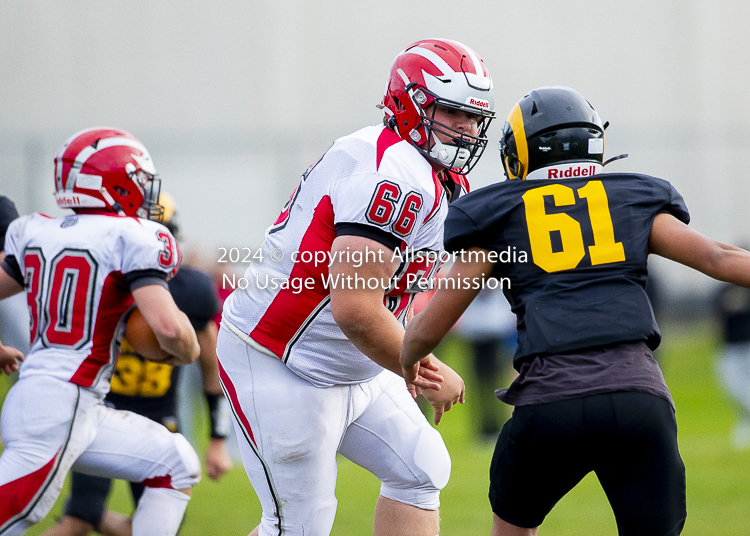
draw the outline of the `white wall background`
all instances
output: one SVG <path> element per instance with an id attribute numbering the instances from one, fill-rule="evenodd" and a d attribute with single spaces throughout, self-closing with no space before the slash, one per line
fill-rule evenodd
<path id="1" fill-rule="evenodd" d="M 378 104 L 391 59 L 408 44 L 423 37 L 450 37 L 474 47 L 483 57 L 495 79 L 498 119 L 490 130 L 490 147 L 471 178 L 475 188 L 502 178 L 496 144 L 506 112 L 527 90 L 541 85 L 562 84 L 578 89 L 612 125 L 607 132 L 607 157 L 627 151 L 631 158 L 612 164 L 611 170 L 649 173 L 670 180 L 685 197 L 696 229 L 723 241 L 736 242 L 750 238 L 748 162 L 750 141 L 750 2 L 731 0 L 586 0 L 477 0 L 470 2 L 391 0 L 368 1 L 326 0 L 219 0 L 197 3 L 173 0 L 132 0 L 128 2 L 93 0 L 3 0 L 0 4 L 0 192 L 13 198 L 21 211 L 60 214 L 53 201 L 52 160 L 56 147 L 76 130 L 95 125 L 114 125 L 131 131 L 149 147 L 166 189 L 177 199 L 187 247 L 201 248 L 214 260 L 218 246 L 257 246 L 305 168 L 322 154 L 336 137 L 380 120 Z M 709 279 L 665 261 L 656 263 L 673 295 L 707 292 Z"/>

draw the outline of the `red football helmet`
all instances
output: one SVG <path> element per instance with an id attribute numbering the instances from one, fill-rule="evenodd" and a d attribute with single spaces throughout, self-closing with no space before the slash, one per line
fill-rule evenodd
<path id="1" fill-rule="evenodd" d="M 69 138 L 58 150 L 55 157 L 55 195 L 58 206 L 62 208 L 81 209 L 97 209 L 122 215 L 160 220 L 163 210 L 159 203 L 160 181 L 157 177 L 153 162 L 145 146 L 131 134 L 121 129 L 106 127 L 97 127 L 80 131 Z"/>
<path id="2" fill-rule="evenodd" d="M 460 174 L 466 174 L 477 163 L 487 144 L 486 131 L 494 115 L 494 92 L 491 77 L 483 61 L 476 52 L 461 43 L 445 39 L 425 39 L 410 45 L 393 60 L 387 80 L 383 100 L 380 106 L 383 110 L 388 124 L 401 138 L 409 140 L 427 159 Z M 436 121 L 424 110 L 433 103 L 475 114 L 480 116 L 478 136 L 474 137 L 452 129 Z M 454 139 L 452 144 L 444 144 L 433 134 L 434 130 Z M 428 150 L 421 149 L 420 145 L 429 140 L 431 145 Z"/>

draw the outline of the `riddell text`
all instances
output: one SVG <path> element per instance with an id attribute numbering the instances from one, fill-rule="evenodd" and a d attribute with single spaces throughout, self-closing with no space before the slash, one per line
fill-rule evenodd
<path id="1" fill-rule="evenodd" d="M 559 178 L 564 178 L 584 176 L 590 176 L 595 175 L 596 171 L 596 166 L 579 167 L 573 168 L 569 168 L 564 170 L 554 169 L 548 169 L 548 179 Z"/>

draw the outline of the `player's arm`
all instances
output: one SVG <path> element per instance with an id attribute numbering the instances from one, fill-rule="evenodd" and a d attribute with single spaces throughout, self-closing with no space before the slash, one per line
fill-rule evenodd
<path id="1" fill-rule="evenodd" d="M 384 285 L 395 275 L 399 261 L 393 258 L 393 251 L 380 243 L 364 237 L 346 235 L 335 238 L 332 248 L 334 259 L 329 273 L 341 283 L 351 276 L 352 282 L 331 289 L 331 301 L 332 313 L 337 323 L 349 340 L 368 357 L 383 367 L 401 375 L 399 356 L 404 333 L 402 326 L 384 304 Z M 457 402 L 464 403 L 465 385 L 460 376 L 448 366 L 431 355 L 431 361 L 419 369 L 418 377 L 410 383 L 422 389 L 423 394 L 433 407 L 435 424 L 439 423 L 443 413 L 448 410 Z M 382 283 L 375 289 L 355 287 L 353 281 L 356 276 L 366 279 L 375 278 Z M 346 252 L 363 251 L 362 259 L 367 259 L 359 268 L 347 260 Z M 368 252 L 375 252 L 375 262 L 371 255 L 364 255 Z"/>
<path id="2" fill-rule="evenodd" d="M 382 367 L 401 375 L 401 368 L 398 361 L 404 329 L 390 310 L 384 306 L 385 287 L 395 274 L 399 264 L 398 257 L 393 260 L 393 251 L 377 241 L 359 236 L 345 235 L 335 238 L 332 247 L 334 261 L 330 267 L 331 278 L 339 283 L 330 289 L 332 314 L 339 327 L 351 342 L 367 356 Z M 421 377 L 415 379 L 414 384 L 422 388 L 440 389 L 437 381 L 431 381 Z M 368 281 L 372 277 L 380 283 L 374 288 L 368 288 L 364 284 L 355 285 L 355 279 Z M 364 261 L 359 267 L 349 260 L 355 251 L 361 251 Z"/>
<path id="3" fill-rule="evenodd" d="M 488 259 L 487 251 L 472 247 L 470 251 L 484 251 L 485 255 L 481 255 L 473 262 L 464 261 L 463 257 L 457 259 L 448 275 L 443 281 L 443 286 L 436 291 L 423 311 L 414 317 L 407 327 L 400 358 L 404 377 L 410 381 L 421 367 L 429 366 L 430 362 L 435 360 L 432 352 L 458 320 L 482 288 L 474 289 L 474 282 L 487 279 L 492 274 L 493 264 Z M 439 396 L 432 391 L 423 391 L 425 398 L 432 404 L 435 411 L 435 424 L 439 423 L 443 410 L 447 411 L 451 406 L 450 402 L 436 405 L 433 400 Z M 464 403 L 464 387 L 461 381 L 462 390 L 458 402 Z M 452 278 L 456 284 L 447 284 Z"/>
<path id="4" fill-rule="evenodd" d="M 474 256 L 459 256 L 441 285 L 432 297 L 423 311 L 416 315 L 408 324 L 401 351 L 400 358 L 404 378 L 409 382 L 414 379 L 420 366 L 435 358 L 430 355 L 455 324 L 481 290 L 481 288 L 474 288 L 473 281 L 483 281 L 491 275 L 494 263 L 488 261 L 488 251 L 478 248 L 470 248 L 469 251 L 476 251 L 485 253 Z M 468 257 L 474 257 L 470 263 Z M 452 279 L 455 283 L 449 283 Z"/>
<path id="5" fill-rule="evenodd" d="M 161 285 L 145 285 L 131 291 L 137 306 L 147 323 L 154 332 L 162 349 L 173 357 L 163 362 L 172 365 L 182 365 L 192 363 L 198 357 L 200 350 L 195 332 L 186 315 L 178 309 L 169 291 Z"/>
<path id="6" fill-rule="evenodd" d="M 218 330 L 214 321 L 208 321 L 205 327 L 196 331 L 197 338 L 200 348 L 198 360 L 201 369 L 203 389 L 209 410 L 210 431 L 211 435 L 205 456 L 207 475 L 213 480 L 219 479 L 224 473 L 232 468 L 232 461 L 226 446 L 226 439 L 231 425 L 228 405 L 221 388 L 218 371 L 218 359 L 216 353 L 216 347 Z"/>
<path id="7" fill-rule="evenodd" d="M 705 236 L 680 221 L 669 213 L 658 214 L 653 223 L 649 238 L 649 252 L 675 261 L 695 269 L 713 278 L 746 287 L 750 288 L 750 252 L 733 246 L 721 243 Z"/>

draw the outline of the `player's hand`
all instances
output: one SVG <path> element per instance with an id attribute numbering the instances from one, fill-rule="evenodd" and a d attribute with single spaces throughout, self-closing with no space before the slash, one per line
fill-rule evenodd
<path id="1" fill-rule="evenodd" d="M 20 362 L 23 362 L 24 358 L 23 353 L 15 348 L 8 346 L 3 346 L 0 342 L 0 368 L 5 374 L 9 375 L 16 371 L 20 368 Z"/>
<path id="2" fill-rule="evenodd" d="M 412 365 L 404 365 L 403 360 L 401 363 L 401 372 L 406 383 L 413 384 L 419 387 L 430 389 L 440 389 L 440 384 L 443 380 L 443 377 L 437 373 L 440 368 L 431 358 L 432 354 L 424 357 Z"/>
<path id="3" fill-rule="evenodd" d="M 431 359 L 432 353 L 410 367 L 402 365 L 402 374 L 412 395 L 414 398 L 422 393 L 422 389 L 440 390 L 440 385 L 443 381 L 443 376 L 437 372 L 440 370 L 438 364 Z"/>
<path id="4" fill-rule="evenodd" d="M 442 418 L 444 412 L 448 411 L 457 403 L 463 404 L 465 401 L 465 385 L 463 379 L 452 369 L 443 363 L 440 363 L 439 370 L 444 379 L 440 390 L 427 389 L 422 392 L 423 396 L 433 407 L 434 422 L 437 426 Z"/>
<path id="5" fill-rule="evenodd" d="M 225 473 L 233 467 L 233 463 L 226 446 L 226 441 L 222 439 L 211 439 L 208 446 L 205 456 L 206 471 L 210 479 L 217 480 Z"/>

